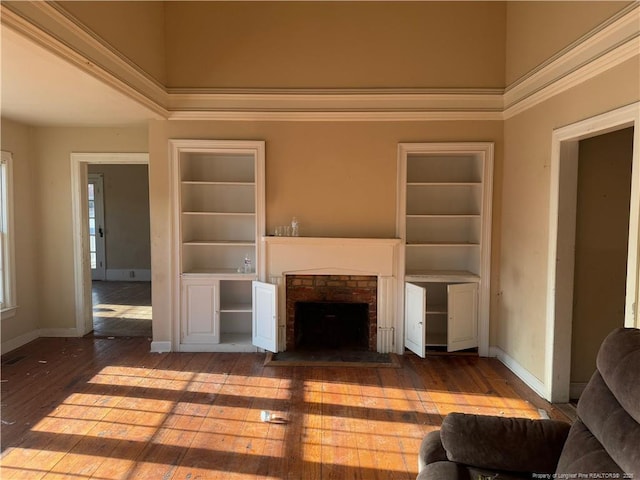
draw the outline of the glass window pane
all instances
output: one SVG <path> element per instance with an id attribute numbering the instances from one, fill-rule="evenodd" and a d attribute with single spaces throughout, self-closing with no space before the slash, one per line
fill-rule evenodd
<path id="1" fill-rule="evenodd" d="M 91 260 L 91 268 L 94 269 L 96 268 L 97 264 L 96 257 L 96 253 L 92 253 L 90 254 Z"/>
<path id="2" fill-rule="evenodd" d="M 90 218 L 94 218 L 96 216 L 95 213 L 95 202 L 92 200 L 90 200 L 89 203 L 89 216 Z"/>
<path id="3" fill-rule="evenodd" d="M 89 184 L 88 187 L 88 196 L 89 200 L 94 200 L 95 197 L 94 192 L 94 186 L 93 184 Z"/>
<path id="4" fill-rule="evenodd" d="M 95 226 L 95 219 L 91 218 L 89 220 L 89 231 L 90 235 L 95 235 L 96 231 Z"/>
<path id="5" fill-rule="evenodd" d="M 96 250 L 96 237 L 94 236 L 90 236 L 90 250 L 91 252 L 95 252 Z"/>

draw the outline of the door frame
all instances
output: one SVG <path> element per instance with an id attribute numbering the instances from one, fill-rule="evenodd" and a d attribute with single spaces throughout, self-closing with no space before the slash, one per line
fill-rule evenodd
<path id="1" fill-rule="evenodd" d="M 545 398 L 554 403 L 565 403 L 569 401 L 574 277 L 579 141 L 585 139 L 630 127 L 634 127 L 634 139 L 632 159 L 631 188 L 625 310 L 625 327 L 638 326 L 637 305 L 639 280 L 640 236 L 640 101 L 629 105 L 554 130 L 552 134 L 549 220 L 548 271 L 547 284 L 545 358 Z"/>
<path id="2" fill-rule="evenodd" d="M 89 257 L 88 214 L 88 198 L 86 186 L 88 182 L 88 164 L 149 164 L 149 153 L 71 153 L 71 186 L 73 242 L 75 303 L 75 321 L 77 336 L 83 336 L 93 330 L 92 300 L 91 291 L 91 271 Z"/>

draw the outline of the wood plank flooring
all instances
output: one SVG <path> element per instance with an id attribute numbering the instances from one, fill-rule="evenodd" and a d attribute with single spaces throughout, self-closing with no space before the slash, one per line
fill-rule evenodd
<path id="1" fill-rule="evenodd" d="M 151 282 L 96 281 L 92 281 L 93 323 L 93 335 L 108 337 L 132 336 L 151 337 L 152 331 Z"/>
<path id="2" fill-rule="evenodd" d="M 439 426 L 444 415 L 453 411 L 538 418 L 542 408 L 553 418 L 566 419 L 560 410 L 540 399 L 498 361 L 470 356 L 436 356 L 422 360 L 410 353 L 400 357 L 401 368 L 305 367 L 264 366 L 265 354 L 205 353 L 150 353 L 148 338 L 85 338 L 74 339 L 42 338 L 2 357 L 2 416 L 0 478 L 5 479 L 255 479 L 414 479 L 417 474 L 417 451 L 423 435 Z M 270 422 L 261 421 L 261 411 L 270 411 L 274 419 Z"/>

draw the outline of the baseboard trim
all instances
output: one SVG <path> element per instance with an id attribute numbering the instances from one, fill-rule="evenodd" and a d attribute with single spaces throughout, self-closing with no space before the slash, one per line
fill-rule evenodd
<path id="1" fill-rule="evenodd" d="M 588 382 L 571 382 L 570 384 L 570 388 L 569 395 L 570 399 L 579 399 L 586 387 Z"/>
<path id="2" fill-rule="evenodd" d="M 77 337 L 79 336 L 76 328 L 52 328 L 50 329 L 41 329 L 35 330 L 6 341 L 0 345 L 1 353 L 3 355 L 19 348 L 39 338 L 46 337 Z"/>
<path id="3" fill-rule="evenodd" d="M 538 395 L 543 398 L 546 398 L 545 394 L 546 390 L 544 383 L 532 374 L 518 362 L 501 349 L 499 347 L 491 346 L 490 351 L 491 357 L 495 357 L 517 376 Z"/>
<path id="4" fill-rule="evenodd" d="M 172 345 L 170 341 L 152 341 L 151 344 L 150 351 L 153 353 L 164 353 L 171 352 L 172 350 Z"/>
<path id="5" fill-rule="evenodd" d="M 106 281 L 151 281 L 151 269 L 106 269 Z"/>
<path id="6" fill-rule="evenodd" d="M 23 346 L 40 337 L 39 336 L 37 331 L 32 331 L 14 338 L 2 343 L 0 347 L 3 355 Z"/>
<path id="7" fill-rule="evenodd" d="M 48 329 L 41 329 L 37 331 L 38 337 L 79 337 L 78 330 L 75 328 L 50 328 Z"/>

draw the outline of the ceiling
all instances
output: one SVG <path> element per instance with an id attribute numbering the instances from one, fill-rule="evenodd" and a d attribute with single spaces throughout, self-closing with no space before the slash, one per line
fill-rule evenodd
<path id="1" fill-rule="evenodd" d="M 3 117 L 35 126 L 120 126 L 143 125 L 150 119 L 159 118 L 157 114 L 100 81 L 7 27 L 1 26 L 1 78 L 0 109 Z"/>

